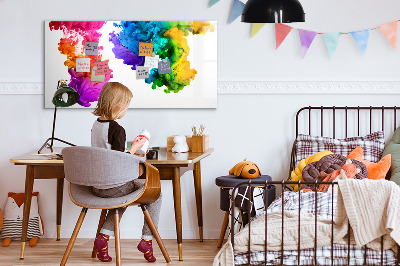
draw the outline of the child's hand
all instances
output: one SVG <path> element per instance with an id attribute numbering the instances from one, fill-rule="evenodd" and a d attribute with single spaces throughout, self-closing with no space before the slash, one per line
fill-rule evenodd
<path id="1" fill-rule="evenodd" d="M 136 152 L 137 151 L 144 145 L 147 140 L 144 138 L 142 138 L 136 137 L 134 141 L 132 142 L 131 147 L 129 150 L 129 151 L 131 154 L 135 154 Z"/>
<path id="2" fill-rule="evenodd" d="M 148 148 L 145 154 L 135 154 L 137 153 L 133 154 L 139 157 L 144 157 L 148 154 L 149 150 Z"/>

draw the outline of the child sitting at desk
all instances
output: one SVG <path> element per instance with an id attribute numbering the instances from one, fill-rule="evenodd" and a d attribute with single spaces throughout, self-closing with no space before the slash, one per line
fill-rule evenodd
<path id="1" fill-rule="evenodd" d="M 125 146 L 126 136 L 124 128 L 118 124 L 115 120 L 123 117 L 126 113 L 129 105 L 133 96 L 131 91 L 127 87 L 120 83 L 116 82 L 107 82 L 103 87 L 98 100 L 97 106 L 93 114 L 100 117 L 93 123 L 91 134 L 91 146 L 98 147 L 125 152 Z M 107 262 L 113 260 L 108 254 L 108 243 L 109 237 L 114 235 L 114 225 L 113 216 L 116 210 L 109 210 L 99 235 L 94 242 L 95 247 L 97 250 L 97 256 L 99 260 Z M 97 196 L 105 198 L 120 197 L 131 193 L 143 187 L 144 183 L 135 182 L 136 176 L 133 176 L 131 181 L 116 187 L 93 187 L 93 193 Z M 145 220 L 142 232 L 142 239 L 137 247 L 139 251 L 144 252 L 144 258 L 148 261 L 153 263 L 157 259 L 153 256 L 152 241 L 152 233 L 148 224 Z M 156 226 L 158 226 L 159 217 L 162 198 L 161 195 L 156 201 L 147 205 L 149 211 Z M 144 145 L 146 138 L 136 138 L 129 149 L 129 153 L 141 157 L 146 156 L 134 154 Z M 127 207 L 118 208 L 120 219 Z"/>

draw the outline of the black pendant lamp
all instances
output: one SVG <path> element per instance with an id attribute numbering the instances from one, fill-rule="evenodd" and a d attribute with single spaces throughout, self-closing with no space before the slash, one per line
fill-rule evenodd
<path id="1" fill-rule="evenodd" d="M 249 23 L 282 23 L 301 22 L 305 22 L 305 14 L 303 8 L 301 4 L 298 0 L 249 0 L 245 5 L 243 10 L 242 15 L 241 21 Z"/>

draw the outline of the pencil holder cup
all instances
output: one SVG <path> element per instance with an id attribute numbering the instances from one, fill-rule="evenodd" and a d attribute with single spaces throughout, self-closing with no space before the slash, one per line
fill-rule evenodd
<path id="1" fill-rule="evenodd" d="M 209 148 L 209 135 L 204 135 L 200 136 L 192 136 L 191 151 L 194 152 L 204 152 L 208 150 Z"/>

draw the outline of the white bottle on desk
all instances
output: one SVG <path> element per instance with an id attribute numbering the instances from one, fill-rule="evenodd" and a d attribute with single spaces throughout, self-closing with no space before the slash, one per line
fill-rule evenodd
<path id="1" fill-rule="evenodd" d="M 150 133 L 145 129 L 143 129 L 141 133 L 138 136 L 138 138 L 145 138 L 146 140 L 146 141 L 142 147 L 143 148 L 141 148 L 135 152 L 137 153 L 135 154 L 145 154 L 147 152 L 149 145 L 150 137 Z"/>

